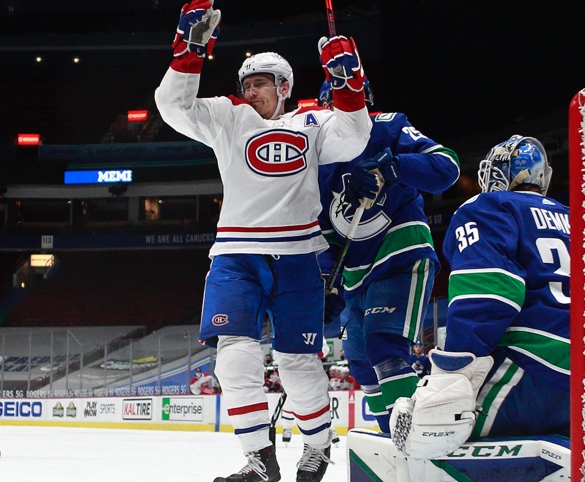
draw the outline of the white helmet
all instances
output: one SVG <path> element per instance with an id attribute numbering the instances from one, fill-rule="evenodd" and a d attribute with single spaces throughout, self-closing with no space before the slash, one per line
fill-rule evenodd
<path id="1" fill-rule="evenodd" d="M 250 75 L 266 73 L 274 76 L 277 93 L 279 100 L 276 110 L 272 118 L 276 116 L 284 99 L 289 98 L 291 95 L 294 82 L 293 70 L 288 61 L 278 54 L 273 52 L 265 52 L 253 55 L 244 61 L 238 73 L 240 86 L 243 88 L 242 83 L 244 78 Z M 283 96 L 278 89 L 284 80 L 289 82 L 289 91 Z"/>

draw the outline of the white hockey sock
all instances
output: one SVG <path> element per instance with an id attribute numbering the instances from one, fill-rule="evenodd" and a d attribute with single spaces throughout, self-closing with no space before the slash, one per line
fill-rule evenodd
<path id="1" fill-rule="evenodd" d="M 298 427 L 303 437 L 303 442 L 317 448 L 323 448 L 331 442 L 329 436 L 331 421 L 331 417 L 329 408 L 330 402 L 328 391 L 328 379 L 325 373 L 321 362 L 316 354 L 289 354 L 279 352 L 277 357 L 279 364 L 279 372 L 283 386 L 288 396 L 287 401 L 290 401 L 290 409 L 294 413 Z"/>
<path id="2" fill-rule="evenodd" d="M 267 399 L 264 389 L 264 372 L 263 355 L 258 341 L 248 337 L 234 336 L 220 336 L 219 340 L 216 367 L 216 373 L 220 382 L 232 425 L 241 442 L 244 453 L 255 451 L 270 445 L 268 430 L 270 423 Z"/>

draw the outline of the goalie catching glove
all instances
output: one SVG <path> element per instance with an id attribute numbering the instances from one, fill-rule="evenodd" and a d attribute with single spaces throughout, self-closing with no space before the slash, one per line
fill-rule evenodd
<path id="1" fill-rule="evenodd" d="M 176 35 L 172 45 L 174 49 L 174 56 L 179 57 L 187 53 L 192 52 L 196 53 L 198 57 L 204 58 L 206 54 L 210 55 L 219 31 L 219 25 L 221 18 L 221 11 L 212 9 L 213 0 L 195 0 L 184 5 L 182 9 Z"/>
<path id="2" fill-rule="evenodd" d="M 477 413 L 481 408 L 476 406 L 477 395 L 494 363 L 492 356 L 477 357 L 471 353 L 464 352 L 458 353 L 441 351 L 434 349 L 428 353 L 432 364 L 431 375 L 426 376 L 419 382 L 418 387 L 412 398 L 400 398 L 396 401 L 390 420 L 391 435 L 395 445 L 404 455 L 422 459 L 432 459 L 445 456 L 455 451 L 469 438 L 475 424 Z"/>

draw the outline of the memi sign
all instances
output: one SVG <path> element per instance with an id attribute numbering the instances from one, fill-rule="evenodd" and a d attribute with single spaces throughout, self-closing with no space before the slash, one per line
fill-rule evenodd
<path id="1" fill-rule="evenodd" d="M 120 182 L 129 183 L 133 181 L 133 174 L 132 170 L 104 170 L 100 171 L 96 170 L 90 171 L 65 171 L 65 184 L 86 184 L 109 183 L 116 183 Z"/>
<path id="2" fill-rule="evenodd" d="M 132 182 L 132 170 L 111 170 L 109 171 L 98 171 L 98 176 L 97 183 L 104 182 Z"/>

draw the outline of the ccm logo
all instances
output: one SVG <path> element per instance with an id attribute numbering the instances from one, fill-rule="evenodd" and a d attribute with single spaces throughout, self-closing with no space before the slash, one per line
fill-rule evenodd
<path id="1" fill-rule="evenodd" d="M 370 315 L 371 314 L 393 313 L 396 309 L 395 307 L 373 307 L 375 308 L 370 308 L 366 310 L 364 316 Z"/>
<path id="2" fill-rule="evenodd" d="M 250 139 L 247 143 L 245 149 L 246 161 L 248 165 L 254 172 L 265 176 L 276 177 L 292 175 L 302 171 L 307 168 L 307 162 L 305 156 L 309 145 L 308 137 L 302 133 L 276 129 L 260 134 Z"/>
<path id="3" fill-rule="evenodd" d="M 220 326 L 229 323 L 228 316 L 229 315 L 221 314 L 216 314 L 212 319 L 212 324 L 216 326 Z"/>

